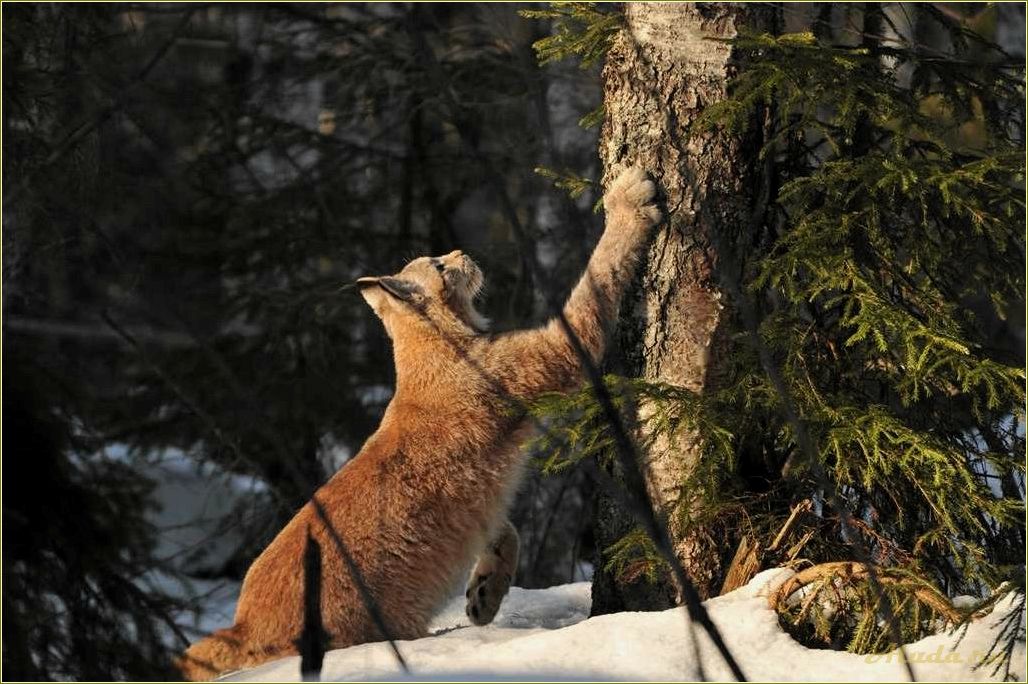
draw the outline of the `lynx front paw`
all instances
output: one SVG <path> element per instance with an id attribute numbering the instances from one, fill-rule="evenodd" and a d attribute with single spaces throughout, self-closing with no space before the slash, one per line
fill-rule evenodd
<path id="1" fill-rule="evenodd" d="M 480 626 L 488 624 L 495 618 L 504 598 L 509 590 L 512 579 L 511 575 L 500 568 L 496 568 L 493 572 L 486 574 L 473 573 L 466 591 L 466 613 L 473 624 Z"/>
<path id="2" fill-rule="evenodd" d="M 604 198 L 604 206 L 608 214 L 615 214 L 628 217 L 647 227 L 653 226 L 661 220 L 661 211 L 652 201 L 656 193 L 656 187 L 641 167 L 633 166 L 624 171 L 614 180 Z"/>
<path id="3" fill-rule="evenodd" d="M 508 592 L 518 562 L 519 542 L 517 531 L 509 521 L 505 520 L 477 561 L 469 579 L 466 592 L 466 613 L 473 624 L 481 626 L 488 624 L 494 619 L 505 596 Z"/>

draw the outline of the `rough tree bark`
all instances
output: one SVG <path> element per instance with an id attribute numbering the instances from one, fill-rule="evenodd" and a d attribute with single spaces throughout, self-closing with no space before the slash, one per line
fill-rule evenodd
<path id="1" fill-rule="evenodd" d="M 754 233 L 753 215 L 760 203 L 759 124 L 746 137 L 722 133 L 689 134 L 688 128 L 707 105 L 725 98 L 727 80 L 737 67 L 737 56 L 730 46 L 706 39 L 734 37 L 741 27 L 770 31 L 775 25 L 776 10 L 764 6 L 724 3 L 627 3 L 625 28 L 612 45 L 603 73 L 606 117 L 599 146 L 607 183 L 625 166 L 637 163 L 650 172 L 666 196 L 666 219 L 657 233 L 636 284 L 624 307 L 619 334 L 622 358 L 616 371 L 705 393 L 718 386 L 727 339 L 726 328 L 732 309 L 719 284 L 717 247 L 726 239 L 738 243 Z M 711 527 L 686 536 L 675 520 L 677 507 L 690 505 L 680 485 L 699 455 L 698 435 L 685 435 L 668 450 L 658 447 L 642 457 L 650 494 L 670 522 L 677 554 L 702 596 L 716 595 L 721 586 L 726 560 L 734 550 L 735 542 Z M 677 592 L 669 580 L 659 584 L 619 579 L 603 570 L 604 558 L 599 558 L 593 592 L 593 614 L 622 610 L 659 609 L 675 604 Z M 600 496 L 596 512 L 597 547 L 600 553 L 636 525 L 615 500 Z"/>

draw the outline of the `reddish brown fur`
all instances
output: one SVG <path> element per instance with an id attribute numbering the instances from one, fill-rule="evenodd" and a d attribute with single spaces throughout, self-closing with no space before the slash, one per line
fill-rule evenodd
<path id="1" fill-rule="evenodd" d="M 448 595 L 460 573 L 504 523 L 507 506 L 516 488 L 521 464 L 518 448 L 526 432 L 521 405 L 541 392 L 570 389 L 580 383 L 580 365 L 573 348 L 556 321 L 538 329 L 495 335 L 482 333 L 483 321 L 471 303 L 481 284 L 481 274 L 470 260 L 457 252 L 434 260 L 416 259 L 394 279 L 362 279 L 362 293 L 382 320 L 393 342 L 398 385 L 380 426 L 355 458 L 332 477 L 315 495 L 358 565 L 395 639 L 424 637 L 428 620 Z M 298 652 L 294 643 L 302 628 L 302 558 L 308 530 L 320 544 L 323 556 L 322 617 L 334 648 L 381 639 L 334 544 L 310 503 L 306 504 L 255 561 L 244 579 L 233 628 L 217 632 L 189 648 L 180 662 L 184 675 L 195 681 Z M 615 182 L 605 198 L 608 225 L 584 275 L 564 307 L 567 319 L 595 360 L 602 355 L 605 336 L 650 227 L 659 220 L 659 211 L 649 203 L 654 188 L 639 169 L 630 169 Z"/>

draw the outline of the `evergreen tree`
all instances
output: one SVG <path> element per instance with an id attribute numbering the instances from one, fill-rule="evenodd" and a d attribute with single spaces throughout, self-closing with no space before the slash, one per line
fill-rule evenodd
<path id="1" fill-rule="evenodd" d="M 7 680 L 157 680 L 177 677 L 167 646 L 177 638 L 186 643 L 174 621 L 183 604 L 149 591 L 143 580 L 158 564 L 153 554 L 153 530 L 141 517 L 152 484 L 144 480 L 127 463 L 90 461 L 88 441 L 49 412 L 51 401 L 44 388 L 49 384 L 31 376 L 38 368 L 27 355 L 4 349 L 3 424 L 8 429 L 4 443 L 3 528 L 3 675 Z"/>
<path id="2" fill-rule="evenodd" d="M 698 573 L 690 553 L 679 555 L 699 586 L 713 592 L 737 587 L 763 568 L 784 565 L 804 570 L 772 601 L 788 627 L 818 644 L 873 652 L 974 614 L 953 609 L 947 597 L 968 593 L 982 598 L 981 611 L 1009 590 L 1024 593 L 1024 217 L 1024 56 L 1012 56 L 973 28 L 972 20 L 931 6 L 864 5 L 856 37 L 833 38 L 828 9 L 815 15 L 812 30 L 779 34 L 766 20 L 737 21 L 738 6 L 679 4 L 657 10 L 628 6 L 622 35 L 608 30 L 603 159 L 608 166 L 641 159 L 666 187 L 669 220 L 658 235 L 640 283 L 645 325 L 629 314 L 623 326 L 630 378 L 609 380 L 645 445 L 649 462 L 663 463 L 663 511 L 679 544 L 697 533 L 711 539 L 707 552 L 726 551 L 724 567 L 711 555 Z M 546 436 L 550 469 L 605 452 L 609 428 L 586 393 L 543 401 L 539 411 L 563 421 L 563 432 Z M 651 542 L 617 516 L 622 539 L 601 549 L 599 591 L 625 595 L 632 584 L 669 582 Z M 561 5 L 552 10 L 566 25 L 542 46 L 541 57 L 583 55 L 583 39 L 603 26 L 590 5 Z M 928 47 L 916 39 L 932 27 L 947 38 L 944 47 Z M 696 77 L 697 63 L 717 69 L 705 79 Z M 788 600 L 802 586 L 809 586 L 808 601 Z M 666 590 L 650 592 L 651 607 L 659 607 Z M 1006 637 L 1023 639 L 1023 625 L 1013 625 Z M 635 78 L 633 60 L 641 62 L 647 78 Z M 678 55 L 678 77 L 664 72 Z"/>

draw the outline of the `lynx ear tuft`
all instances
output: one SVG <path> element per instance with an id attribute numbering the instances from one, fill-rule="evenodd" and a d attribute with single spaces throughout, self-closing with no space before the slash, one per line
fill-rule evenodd
<path id="1" fill-rule="evenodd" d="M 357 279 L 354 283 L 358 290 L 362 292 L 367 288 L 378 285 L 380 279 L 377 277 L 362 277 Z"/>

